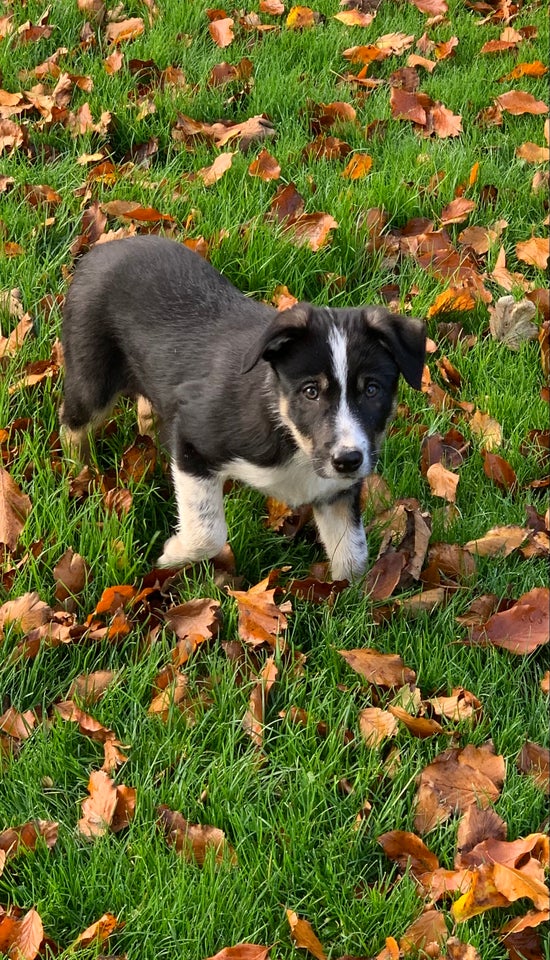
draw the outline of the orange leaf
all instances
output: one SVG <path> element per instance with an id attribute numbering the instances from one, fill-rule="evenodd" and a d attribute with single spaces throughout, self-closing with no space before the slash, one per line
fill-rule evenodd
<path id="1" fill-rule="evenodd" d="M 252 161 L 247 171 L 251 176 L 258 177 L 264 181 L 275 180 L 279 178 L 281 173 L 281 168 L 278 162 L 266 149 L 262 149 L 256 160 Z"/>
<path id="2" fill-rule="evenodd" d="M 338 227 L 338 223 L 330 214 L 322 213 L 316 213 L 306 214 L 304 213 L 294 218 L 290 224 L 286 227 L 286 231 L 292 236 L 293 241 L 298 245 L 308 245 L 312 251 L 317 251 L 327 243 L 329 239 L 329 235 L 332 230 Z"/>
<path id="3" fill-rule="evenodd" d="M 415 672 L 406 666 L 399 654 L 385 654 L 371 648 L 361 648 L 350 650 L 339 650 L 339 654 L 344 658 L 350 667 L 372 684 L 390 688 L 398 688 L 405 684 L 414 684 L 416 677 Z"/>
<path id="4" fill-rule="evenodd" d="M 524 262 L 535 266 L 542 270 L 546 269 L 549 256 L 550 256 L 550 239 L 542 237 L 531 237 L 530 240 L 516 243 L 516 255 L 518 259 Z"/>
<path id="5" fill-rule="evenodd" d="M 516 155 L 527 162 L 540 164 L 547 163 L 550 159 L 550 151 L 549 147 L 541 146 L 532 142 L 528 141 L 516 148 Z"/>
<path id="6" fill-rule="evenodd" d="M 81 947 L 87 946 L 91 944 L 96 944 L 103 943 L 116 929 L 120 929 L 123 925 L 115 916 L 109 913 L 105 913 L 96 921 L 84 930 L 76 939 L 72 945 L 73 949 L 77 944 Z"/>
<path id="7" fill-rule="evenodd" d="M 241 943 L 231 947 L 226 947 L 207 959 L 208 960 L 266 960 L 271 948 L 254 944 L 246 943 Z"/>
<path id="8" fill-rule="evenodd" d="M 224 831 L 214 826 L 198 824 L 193 824 L 186 820 L 180 812 L 172 810 L 165 805 L 160 805 L 157 809 L 159 816 L 157 823 L 160 829 L 164 834 L 169 845 L 188 862 L 196 862 L 199 866 L 203 865 L 210 851 L 213 851 L 214 861 L 218 864 L 222 862 L 227 858 L 233 865 L 237 863 L 235 852 L 226 839 Z"/>
<path id="9" fill-rule="evenodd" d="M 105 33 L 106 40 L 110 43 L 117 44 L 134 39 L 139 36 L 144 32 L 144 23 L 142 18 L 136 17 L 117 22 L 108 23 Z"/>
<path id="10" fill-rule="evenodd" d="M 529 534 L 527 529 L 518 525 L 506 525 L 492 528 L 484 535 L 478 539 L 467 542 L 464 546 L 465 549 L 480 556 L 487 556 L 491 557 L 499 555 L 505 557 L 520 547 Z"/>
<path id="11" fill-rule="evenodd" d="M 278 675 L 278 670 L 275 665 L 273 657 L 268 657 L 260 673 L 258 681 L 252 691 L 249 702 L 249 706 L 243 719 L 243 728 L 253 741 L 256 747 L 261 748 L 263 744 L 265 710 L 270 691 Z"/>
<path id="12" fill-rule="evenodd" d="M 299 918 L 294 911 L 287 909 L 286 914 L 290 926 L 291 936 L 298 947 L 308 950 L 318 960 L 326 960 L 326 954 L 319 940 L 313 931 L 310 923 L 306 920 Z"/>
<path id="13" fill-rule="evenodd" d="M 517 478 L 514 470 L 504 458 L 485 449 L 482 452 L 484 463 L 484 474 L 505 492 L 513 491 L 517 486 Z"/>
<path id="14" fill-rule="evenodd" d="M 420 877 L 422 874 L 436 870 L 439 866 L 438 858 L 417 835 L 406 831 L 394 830 L 377 837 L 377 841 L 382 847 L 387 857 L 397 863 L 402 873 L 409 867 L 415 877 Z"/>
<path id="15" fill-rule="evenodd" d="M 374 13 L 364 13 L 357 9 L 351 9 L 334 15 L 333 18 L 348 26 L 368 27 L 373 21 L 376 14 Z"/>
<path id="16" fill-rule="evenodd" d="M 495 103 L 503 110 L 515 115 L 521 115 L 526 113 L 538 115 L 547 113 L 548 108 L 544 101 L 538 100 L 531 94 L 520 90 L 511 90 L 499 96 L 495 99 Z"/>
<path id="17" fill-rule="evenodd" d="M 540 587 L 523 594 L 514 605 L 507 610 L 495 614 L 485 623 L 472 629 L 472 642 L 498 646 L 518 655 L 529 654 L 540 646 L 548 643 L 550 639 L 550 621 L 549 616 L 550 588 Z"/>
<path id="18" fill-rule="evenodd" d="M 445 225 L 453 223 L 459 223 L 466 219 L 471 212 L 475 209 L 476 203 L 472 200 L 462 197 L 457 197 L 445 207 L 441 214 L 441 223 Z"/>
<path id="19" fill-rule="evenodd" d="M 353 153 L 341 175 L 342 177 L 354 180 L 362 178 L 368 174 L 372 166 L 373 161 L 371 155 L 360 153 Z"/>
<path id="20" fill-rule="evenodd" d="M 230 16 L 225 18 L 215 20 L 209 23 L 209 33 L 214 43 L 220 48 L 224 48 L 230 45 L 234 39 L 234 34 L 233 29 L 234 25 L 234 21 Z"/>
<path id="21" fill-rule="evenodd" d="M 471 310 L 475 307 L 475 301 L 469 289 L 462 287 L 449 287 L 437 296 L 434 302 L 429 308 L 427 314 L 429 318 L 441 313 L 459 311 L 463 312 Z"/>
<path id="22" fill-rule="evenodd" d="M 315 23 L 314 11 L 310 8 L 305 6 L 294 6 L 291 9 L 286 19 L 286 28 L 296 30 L 313 27 Z"/>
<path id="23" fill-rule="evenodd" d="M 430 488 L 431 493 L 435 496 L 441 497 L 452 504 L 456 501 L 456 492 L 460 477 L 446 468 L 442 463 L 433 463 L 427 470 L 426 475 Z"/>
<path id="24" fill-rule="evenodd" d="M 91 773 L 88 786 L 90 796 L 82 802 L 82 816 L 78 823 L 78 829 L 84 836 L 91 838 L 104 835 L 109 828 L 113 819 L 117 803 L 117 788 L 109 776 L 103 771 L 95 771 Z"/>
<path id="25" fill-rule="evenodd" d="M 373 749 L 379 746 L 385 739 L 393 737 L 398 733 L 398 725 L 397 721 L 390 712 L 377 707 L 369 707 L 359 712 L 359 724 L 361 736 L 368 747 Z"/>
<path id="26" fill-rule="evenodd" d="M 506 75 L 500 78 L 501 81 L 516 79 L 519 79 L 523 76 L 533 76 L 538 77 L 542 76 L 546 73 L 548 69 L 541 61 L 537 60 L 529 63 L 523 62 L 518 64 Z"/>

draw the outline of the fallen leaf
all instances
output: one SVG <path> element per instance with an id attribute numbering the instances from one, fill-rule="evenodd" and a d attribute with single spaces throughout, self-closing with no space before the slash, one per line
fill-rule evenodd
<path id="1" fill-rule="evenodd" d="M 260 673 L 258 680 L 254 686 L 250 696 L 249 705 L 242 723 L 243 728 L 258 749 L 262 748 L 263 742 L 265 719 L 265 711 L 269 694 L 278 674 L 273 657 L 268 657 Z"/>
<path id="2" fill-rule="evenodd" d="M 21 632 L 26 633 L 49 622 L 53 616 L 53 612 L 49 605 L 40 599 L 38 594 L 33 591 L 22 594 L 14 600 L 7 601 L 0 606 L 0 638 L 3 637 L 5 627 L 11 624 L 15 625 Z"/>
<path id="3" fill-rule="evenodd" d="M 537 587 L 522 595 L 514 605 L 508 609 L 494 614 L 486 623 L 472 627 L 470 642 L 501 647 L 517 655 L 525 655 L 531 653 L 540 646 L 548 643 L 550 638 L 550 613 L 549 609 L 550 595 L 550 588 Z"/>
<path id="4" fill-rule="evenodd" d="M 473 310 L 475 306 L 475 300 L 471 292 L 468 288 L 460 287 L 449 287 L 437 296 L 433 304 L 428 308 L 427 315 L 429 318 L 444 312 L 461 312 Z"/>
<path id="5" fill-rule="evenodd" d="M 391 715 L 402 722 L 407 728 L 412 736 L 422 739 L 443 733 L 444 730 L 438 722 L 430 718 L 419 716 L 413 716 L 406 710 L 398 706 L 389 704 L 388 710 Z"/>
<path id="6" fill-rule="evenodd" d="M 502 446 L 503 440 L 502 428 L 500 424 L 487 413 L 477 410 L 469 421 L 469 427 L 473 434 L 478 437 L 481 449 L 490 451 Z"/>
<path id="7" fill-rule="evenodd" d="M 209 960 L 266 960 L 272 948 L 248 943 L 239 943 L 234 946 L 223 948 L 214 955 L 206 959 Z M 277 2 L 277 0 L 263 0 L 264 3 L 269 2 Z"/>
<path id="8" fill-rule="evenodd" d="M 263 149 L 258 156 L 250 165 L 247 172 L 254 177 L 258 177 L 264 181 L 267 181 L 279 179 L 281 172 L 281 168 L 278 162 L 267 150 Z"/>
<path id="9" fill-rule="evenodd" d="M 476 207 L 476 202 L 463 197 L 457 197 L 446 206 L 442 211 L 440 216 L 440 220 L 443 225 L 447 225 L 453 223 L 459 223 L 465 220 Z"/>
<path id="10" fill-rule="evenodd" d="M 499 340 L 512 349 L 517 350 L 523 341 L 537 338 L 539 329 L 532 321 L 536 313 L 536 305 L 526 298 L 517 302 L 513 296 L 504 296 L 497 301 L 494 308 L 490 310 L 490 328 L 491 334 L 495 339 Z"/>
<path id="11" fill-rule="evenodd" d="M 539 59 L 532 62 L 522 62 L 517 64 L 510 72 L 499 79 L 500 83 L 508 80 L 519 79 L 523 76 L 532 76 L 537 77 L 544 76 L 547 72 L 548 69 Z"/>
<path id="12" fill-rule="evenodd" d="M 482 450 L 484 474 L 505 492 L 514 492 L 517 487 L 517 478 L 515 472 L 508 462 L 501 456 L 491 452 L 486 448 Z"/>
<path id="13" fill-rule="evenodd" d="M 338 227 L 338 223 L 330 214 L 320 213 L 298 214 L 285 228 L 285 232 L 291 236 L 292 241 L 298 245 L 308 245 L 312 251 L 317 251 L 328 242 L 330 232 Z"/>
<path id="14" fill-rule="evenodd" d="M 460 868 L 470 865 L 469 853 L 481 843 L 488 839 L 499 840 L 506 840 L 507 834 L 507 825 L 492 807 L 481 808 L 474 804 L 467 808 L 459 823 L 456 840 L 457 848 L 455 859 L 455 867 Z"/>
<path id="15" fill-rule="evenodd" d="M 313 931 L 311 925 L 308 921 L 298 917 L 298 915 L 293 911 L 287 908 L 286 913 L 290 929 L 292 939 L 297 947 L 308 950 L 318 960 L 326 960 L 326 954 L 319 940 Z"/>
<path id="16" fill-rule="evenodd" d="M 356 8 L 349 10 L 340 12 L 332 17 L 347 26 L 353 26 L 366 27 L 370 26 L 376 15 L 375 13 L 365 13 Z"/>
<path id="17" fill-rule="evenodd" d="M 59 823 L 55 822 L 37 819 L 16 827 L 12 827 L 0 832 L 0 851 L 5 854 L 6 859 L 14 858 L 19 854 L 20 849 L 35 851 L 39 838 L 43 840 L 49 850 L 57 843 Z"/>
<path id="18" fill-rule="evenodd" d="M 117 787 L 105 771 L 95 771 L 91 773 L 88 785 L 89 797 L 82 802 L 82 816 L 78 823 L 79 832 L 89 838 L 103 836 L 108 830 L 113 819 L 117 803 Z"/>
<path id="19" fill-rule="evenodd" d="M 437 857 L 425 844 L 420 837 L 412 833 L 400 830 L 393 830 L 377 837 L 377 841 L 382 847 L 387 857 L 397 863 L 401 872 L 405 872 L 409 868 L 414 877 L 420 878 L 423 874 L 436 870 L 439 866 L 439 861 Z"/>
<path id="20" fill-rule="evenodd" d="M 214 826 L 190 823 L 177 811 L 171 810 L 167 805 L 161 805 L 156 808 L 159 815 L 157 823 L 166 838 L 167 843 L 188 862 L 196 862 L 200 867 L 204 864 L 211 851 L 216 865 L 227 859 L 231 864 L 235 865 L 237 861 L 235 852 L 227 840 L 224 831 Z"/>
<path id="21" fill-rule="evenodd" d="M 225 17 L 210 22 L 208 27 L 210 35 L 214 43 L 220 48 L 224 48 L 230 45 L 234 39 L 234 20 L 230 17 Z"/>
<path id="22" fill-rule="evenodd" d="M 521 750 L 518 759 L 517 764 L 520 771 L 529 775 L 538 787 L 546 794 L 550 793 L 550 751 L 546 748 L 536 743 L 530 741 L 526 741 Z"/>
<path id="23" fill-rule="evenodd" d="M 398 731 L 398 724 L 396 719 L 390 712 L 377 707 L 370 707 L 360 711 L 359 716 L 359 727 L 362 739 L 369 748 L 377 748 L 383 741 L 396 735 Z"/>
<path id="24" fill-rule="evenodd" d="M 437 756 L 420 774 L 419 787 L 416 797 L 414 827 L 420 834 L 424 834 L 449 818 L 453 812 L 465 812 L 469 806 L 476 803 L 485 808 L 499 797 L 505 774 L 504 757 L 495 755 L 493 745 L 489 743 L 479 748 L 469 745 L 462 750 L 452 748 Z"/>
<path id="25" fill-rule="evenodd" d="M 101 670 L 86 674 L 81 674 L 74 679 L 67 693 L 67 700 L 72 700 L 75 696 L 86 703 L 95 703 L 100 699 L 105 691 L 116 678 L 117 674 L 113 671 L 107 670 Z"/>
<path id="26" fill-rule="evenodd" d="M 14 550 L 27 518 L 31 510 L 31 499 L 21 491 L 20 487 L 6 470 L 0 467 L 0 544 L 4 544 L 9 550 Z"/>
<path id="27" fill-rule="evenodd" d="M 526 528 L 515 525 L 506 525 L 492 528 L 480 538 L 464 543 L 464 548 L 474 554 L 487 557 L 501 556 L 505 557 L 521 546 L 530 533 Z"/>
<path id="28" fill-rule="evenodd" d="M 421 950 L 425 952 L 427 956 L 437 956 L 433 948 L 442 947 L 448 937 L 448 932 L 443 914 L 432 907 L 422 914 L 409 926 L 400 939 L 399 944 L 401 950 L 405 956 L 411 953 Z"/>
<path id="29" fill-rule="evenodd" d="M 353 153 L 341 175 L 344 178 L 353 180 L 360 179 L 367 175 L 370 171 L 373 162 L 372 157 L 367 154 L 361 153 Z"/>
<path id="30" fill-rule="evenodd" d="M 120 929 L 124 924 L 119 921 L 115 916 L 109 913 L 105 913 L 96 921 L 82 931 L 73 943 L 70 949 L 85 947 L 94 944 L 99 944 L 105 942 L 115 930 Z"/>
<path id="31" fill-rule="evenodd" d="M 503 110 L 515 115 L 521 115 L 526 113 L 538 115 L 547 113 L 548 108 L 544 101 L 538 100 L 529 93 L 518 90 L 511 90 L 495 98 L 495 103 Z"/>
<path id="32" fill-rule="evenodd" d="M 550 159 L 550 148 L 547 146 L 541 146 L 530 141 L 527 141 L 515 149 L 516 156 L 530 163 L 540 164 L 547 163 Z"/>
<path id="33" fill-rule="evenodd" d="M 24 740 L 30 737 L 37 722 L 37 718 L 35 714 L 31 709 L 24 712 L 19 712 L 11 705 L 0 717 L 0 732 L 11 738 L 18 740 Z"/>
<path id="34" fill-rule="evenodd" d="M 115 45 L 132 40 L 141 35 L 144 31 L 144 23 L 142 18 L 138 17 L 134 17 L 117 22 L 110 22 L 107 26 L 105 32 L 105 38 L 107 42 Z"/>
<path id="35" fill-rule="evenodd" d="M 389 688 L 399 688 L 404 684 L 415 684 L 416 676 L 414 671 L 406 667 L 401 657 L 397 654 L 385 654 L 369 647 L 349 650 L 339 650 L 339 654 L 344 658 L 349 666 L 363 677 L 370 683 Z"/>
<path id="36" fill-rule="evenodd" d="M 286 19 L 286 25 L 287 29 L 297 30 L 309 28 L 313 27 L 315 24 L 315 16 L 313 11 L 311 8 L 304 6 L 295 6 L 290 9 Z"/>
<path id="37" fill-rule="evenodd" d="M 89 579 L 90 569 L 84 558 L 70 548 L 68 548 L 53 569 L 53 576 L 55 583 L 55 599 L 61 602 L 72 596 L 79 594 L 84 588 Z"/>
<path id="38" fill-rule="evenodd" d="M 458 484 L 460 479 L 458 475 L 451 472 L 441 463 L 434 463 L 428 469 L 426 475 L 430 488 L 431 493 L 435 496 L 440 497 L 451 503 L 456 502 L 456 493 Z"/>
<path id="39" fill-rule="evenodd" d="M 516 243 L 516 255 L 518 259 L 528 264 L 533 265 L 542 270 L 546 270 L 547 265 L 550 254 L 550 239 L 542 237 L 531 237 L 530 240 Z"/>
<path id="40" fill-rule="evenodd" d="M 286 614 L 291 612 L 291 605 L 289 601 L 277 606 L 274 599 L 278 588 L 269 589 L 273 578 L 269 576 L 246 591 L 235 591 L 228 589 L 227 593 L 237 601 L 239 616 L 239 635 L 244 642 L 256 647 L 266 644 L 274 648 L 285 644 L 281 635 L 287 627 L 288 622 Z"/>

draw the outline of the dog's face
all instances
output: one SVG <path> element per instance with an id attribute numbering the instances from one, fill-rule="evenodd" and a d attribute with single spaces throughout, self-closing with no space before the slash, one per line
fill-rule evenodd
<path id="1" fill-rule="evenodd" d="M 334 310 L 299 304 L 274 319 L 243 363 L 243 372 L 249 370 L 261 359 L 268 361 L 275 372 L 279 417 L 292 435 L 297 445 L 310 459 L 317 474 L 329 479 L 342 478 L 343 484 L 363 478 L 373 470 L 386 425 L 393 412 L 399 373 L 416 389 L 420 387 L 425 351 L 425 331 L 421 321 L 393 314 L 381 307 Z"/>

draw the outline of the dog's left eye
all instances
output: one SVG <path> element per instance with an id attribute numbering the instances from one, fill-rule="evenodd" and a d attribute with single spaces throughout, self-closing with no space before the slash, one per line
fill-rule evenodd
<path id="1" fill-rule="evenodd" d="M 380 388 L 378 384 L 374 382 L 370 382 L 365 385 L 364 393 L 367 398 L 371 398 L 375 397 L 378 393 Z"/>
<path id="2" fill-rule="evenodd" d="M 318 399 L 319 395 L 319 389 L 316 383 L 308 383 L 302 388 L 302 392 L 305 397 L 310 400 L 314 400 Z"/>

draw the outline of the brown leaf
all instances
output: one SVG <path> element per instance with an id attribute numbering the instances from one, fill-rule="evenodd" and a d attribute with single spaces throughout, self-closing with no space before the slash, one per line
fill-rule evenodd
<path id="1" fill-rule="evenodd" d="M 376 561 L 369 571 L 365 581 L 364 592 L 374 601 L 384 600 L 390 597 L 400 582 L 402 572 L 407 562 L 407 555 L 402 551 L 397 551 L 390 547 Z"/>
<path id="2" fill-rule="evenodd" d="M 519 115 L 527 113 L 538 115 L 547 113 L 548 108 L 544 101 L 538 100 L 529 93 L 518 90 L 511 90 L 499 96 L 495 99 L 495 103 L 503 110 L 515 115 Z"/>
<path id="3" fill-rule="evenodd" d="M 481 716 L 482 710 L 481 702 L 473 694 L 461 687 L 454 689 L 452 696 L 441 696 L 428 699 L 424 703 L 425 707 L 429 705 L 431 711 L 438 716 L 447 718 L 458 722 L 466 720 L 477 720 Z"/>
<path id="4" fill-rule="evenodd" d="M 239 635 L 243 641 L 253 646 L 259 646 L 266 644 L 273 648 L 284 643 L 280 635 L 286 628 L 288 624 L 286 614 L 292 611 L 289 601 L 277 606 L 274 599 L 277 589 L 269 589 L 273 577 L 269 576 L 247 591 L 234 591 L 228 588 L 228 594 L 236 600 L 239 613 Z"/>
<path id="5" fill-rule="evenodd" d="M 283 14 L 285 10 L 282 0 L 260 0 L 259 6 L 260 12 L 262 12 L 272 16 L 278 16 Z"/>
<path id="6" fill-rule="evenodd" d="M 265 716 L 265 711 L 270 691 L 278 675 L 278 670 L 272 657 L 268 657 L 261 671 L 257 682 L 254 687 L 250 696 L 249 705 L 242 722 L 243 729 L 251 738 L 255 746 L 261 750 L 263 743 Z"/>
<path id="7" fill-rule="evenodd" d="M 486 839 L 505 840 L 507 835 L 507 825 L 497 813 L 491 807 L 481 808 L 476 805 L 471 805 L 466 811 L 459 823 L 457 834 L 457 853 L 455 857 L 455 866 L 459 868 L 469 865 L 468 853 Z"/>
<path id="8" fill-rule="evenodd" d="M 37 722 L 37 717 L 31 709 L 21 713 L 12 706 L 8 708 L 0 718 L 0 733 L 3 733 L 9 737 L 18 740 L 25 740 L 30 736 Z"/>
<path id="9" fill-rule="evenodd" d="M 56 599 L 61 602 L 69 597 L 79 594 L 84 588 L 89 578 L 90 569 L 83 557 L 73 551 L 72 548 L 68 548 L 53 569 L 53 577 L 56 585 L 55 594 Z"/>
<path id="10" fill-rule="evenodd" d="M 110 22 L 105 31 L 105 37 L 108 43 L 117 45 L 122 42 L 130 41 L 141 35 L 144 31 L 144 23 L 142 18 L 138 17 L 134 17 L 117 22 Z"/>
<path id="11" fill-rule="evenodd" d="M 78 823 L 78 829 L 84 836 L 91 838 L 104 835 L 109 828 L 113 819 L 118 799 L 116 786 L 106 772 L 96 770 L 91 773 L 88 785 L 89 797 L 82 802 L 82 816 Z"/>
<path id="12" fill-rule="evenodd" d="M 8 471 L 0 467 L 0 544 L 7 546 L 9 550 L 14 550 L 27 518 L 31 510 L 31 499 L 23 493 Z"/>
<path id="13" fill-rule="evenodd" d="M 313 931 L 310 922 L 299 917 L 293 910 L 286 909 L 286 913 L 290 928 L 291 936 L 297 947 L 305 949 L 319 960 L 326 960 L 326 954 L 319 940 Z"/>
<path id="14" fill-rule="evenodd" d="M 540 164 L 547 163 L 550 159 L 550 148 L 547 146 L 541 146 L 530 141 L 527 141 L 515 149 L 516 156 L 530 163 Z"/>
<path id="15" fill-rule="evenodd" d="M 452 504 L 456 501 L 456 492 L 460 477 L 444 467 L 442 463 L 433 463 L 427 470 L 426 475 L 430 488 L 431 493 L 435 496 L 441 497 Z"/>
<path id="16" fill-rule="evenodd" d="M 349 666 L 363 677 L 370 683 L 391 689 L 399 688 L 404 684 L 414 684 L 416 679 L 416 673 L 405 665 L 401 657 L 397 654 L 385 654 L 370 648 L 361 648 L 350 650 L 339 650 L 339 654 L 344 658 Z"/>
<path id="17" fill-rule="evenodd" d="M 453 812 L 465 812 L 470 805 L 478 803 L 484 808 L 499 797 L 505 773 L 504 757 L 494 755 L 494 749 L 490 743 L 478 748 L 470 745 L 463 750 L 451 749 L 439 755 L 421 773 L 417 795 L 414 825 L 419 834 L 424 834 L 450 817 Z"/>
<path id="18" fill-rule="evenodd" d="M 234 39 L 234 20 L 230 17 L 221 18 L 209 23 L 209 33 L 214 43 L 220 48 L 224 48 L 230 45 Z"/>
<path id="19" fill-rule="evenodd" d="M 539 59 L 532 62 L 522 62 L 517 64 L 510 72 L 499 79 L 501 82 L 514 79 L 519 79 L 523 76 L 533 76 L 537 77 L 544 76 L 547 72 L 548 69 Z"/>
<path id="20" fill-rule="evenodd" d="M 76 946 L 83 947 L 93 944 L 103 943 L 117 929 L 121 928 L 123 925 L 115 916 L 109 913 L 105 913 L 96 921 L 88 927 L 79 935 L 71 946 L 75 948 Z"/>
<path id="21" fill-rule="evenodd" d="M 370 26 L 376 15 L 375 13 L 362 13 L 359 9 L 356 8 L 340 12 L 332 17 L 341 22 L 347 26 L 353 26 L 366 27 Z"/>
<path id="22" fill-rule="evenodd" d="M 304 208 L 304 202 L 303 197 L 297 192 L 295 185 L 291 183 L 279 186 L 271 202 L 269 209 L 270 217 L 281 223 L 291 218 L 294 219 L 302 213 Z"/>
<path id="23" fill-rule="evenodd" d="M 382 847 L 387 857 L 397 863 L 401 872 L 405 872 L 409 867 L 414 877 L 420 877 L 424 874 L 436 870 L 439 866 L 439 860 L 417 835 L 409 832 L 398 830 L 394 830 L 377 837 L 377 841 Z"/>
<path id="24" fill-rule="evenodd" d="M 318 212 L 309 214 L 304 213 L 297 216 L 285 227 L 285 233 L 289 234 L 293 242 L 298 245 L 308 245 L 312 251 L 317 251 L 329 241 L 329 233 L 338 227 L 338 223 L 330 214 Z"/>
<path id="25" fill-rule="evenodd" d="M 476 207 L 476 202 L 462 197 L 457 197 L 452 201 L 442 210 L 440 219 L 443 225 L 447 225 L 453 223 L 459 223 L 465 220 Z"/>
<path id="26" fill-rule="evenodd" d="M 548 892 L 543 880 L 533 876 L 521 870 L 496 862 L 490 862 L 481 864 L 472 871 L 470 889 L 452 904 L 451 912 L 456 922 L 462 922 L 487 910 L 504 906 L 526 896 L 533 901 L 537 910 L 548 909 Z"/>
<path id="27" fill-rule="evenodd" d="M 426 717 L 418 716 L 413 716 L 406 710 L 399 706 L 389 704 L 388 709 L 389 713 L 404 724 L 412 735 L 418 738 L 422 739 L 445 732 L 437 721 Z"/>
<path id="28" fill-rule="evenodd" d="M 266 960 L 272 947 L 268 947 L 247 943 L 241 943 L 234 946 L 223 948 L 214 955 L 206 959 L 208 960 Z M 264 3 L 269 2 L 278 2 L 278 0 L 263 0 Z"/>
<path id="29" fill-rule="evenodd" d="M 427 316 L 430 318 L 438 314 L 448 312 L 459 312 L 471 311 L 475 306 L 475 300 L 470 290 L 464 287 L 449 287 L 437 296 L 434 302 L 428 309 Z"/>
<path id="30" fill-rule="evenodd" d="M 533 265 L 542 270 L 546 270 L 547 265 L 550 254 L 550 239 L 542 237 L 531 237 L 530 240 L 516 243 L 516 255 L 518 259 L 528 264 Z"/>
<path id="31" fill-rule="evenodd" d="M 258 156 L 250 165 L 247 172 L 254 177 L 258 177 L 264 181 L 267 181 L 279 179 L 281 172 L 281 168 L 277 160 L 267 150 L 263 149 Z"/>
<path id="32" fill-rule="evenodd" d="M 472 628 L 470 642 L 498 646 L 518 655 L 529 654 L 539 647 L 549 642 L 550 616 L 549 608 L 550 596 L 550 588 L 540 587 L 523 594 L 515 604 L 507 610 L 494 614 L 486 623 Z"/>
<path id="33" fill-rule="evenodd" d="M 8 956 L 14 960 L 34 960 L 40 955 L 44 937 L 44 932 L 41 918 L 36 910 L 32 909 L 25 914 L 15 919 L 2 911 L 0 915 L 0 950 L 6 951 Z"/>
<path id="34" fill-rule="evenodd" d="M 21 849 L 35 851 L 39 837 L 43 839 L 50 850 L 57 842 L 59 824 L 55 822 L 37 819 L 16 827 L 12 827 L 0 832 L 0 851 L 5 853 L 7 860 L 17 856 Z"/>
<path id="35" fill-rule="evenodd" d="M 71 700 L 75 696 L 87 703 L 95 703 L 100 699 L 105 691 L 118 676 L 114 671 L 106 670 L 100 670 L 87 674 L 81 674 L 72 682 L 67 694 L 67 700 Z"/>
<path id="36" fill-rule="evenodd" d="M 529 775 L 534 781 L 537 786 L 546 794 L 550 793 L 550 751 L 546 748 L 536 743 L 530 741 L 526 741 L 521 750 L 517 763 L 518 767 L 521 772 Z"/>
<path id="37" fill-rule="evenodd" d="M 438 956 L 433 951 L 433 946 L 441 948 L 449 936 L 443 914 L 432 908 L 423 913 L 405 931 L 399 942 L 400 949 L 405 956 L 411 953 L 416 954 L 418 950 L 424 951 L 427 956 L 433 955 Z"/>
<path id="38" fill-rule="evenodd" d="M 160 830 L 164 833 L 167 843 L 188 862 L 195 862 L 201 867 L 212 850 L 215 863 L 220 864 L 227 859 L 231 864 L 235 865 L 237 861 L 235 852 L 227 840 L 224 831 L 214 826 L 190 823 L 177 811 L 171 810 L 167 805 L 160 805 L 157 809 L 159 816 L 157 823 Z"/>
<path id="39" fill-rule="evenodd" d="M 483 470 L 484 474 L 506 493 L 511 491 L 514 492 L 517 486 L 517 478 L 515 472 L 507 461 L 497 453 L 492 453 L 486 449 L 481 451 L 483 458 Z"/>
<path id="40" fill-rule="evenodd" d="M 469 421 L 470 430 L 478 437 L 481 449 L 490 451 L 502 446 L 503 441 L 502 426 L 487 413 L 477 410 Z"/>
<path id="41" fill-rule="evenodd" d="M 468 542 L 464 545 L 464 549 L 480 556 L 491 557 L 499 555 L 505 557 L 520 547 L 530 533 L 526 528 L 515 525 L 506 525 L 492 528 L 480 538 Z"/>
<path id="42" fill-rule="evenodd" d="M 359 726 L 362 739 L 369 748 L 377 748 L 385 739 L 393 737 L 398 733 L 398 725 L 397 721 L 390 712 L 377 707 L 370 707 L 360 711 L 359 716 Z"/>

